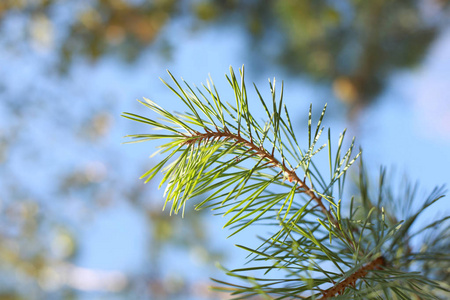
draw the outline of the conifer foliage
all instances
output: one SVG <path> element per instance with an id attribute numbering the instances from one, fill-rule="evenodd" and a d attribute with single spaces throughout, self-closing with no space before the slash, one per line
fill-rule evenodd
<path id="1" fill-rule="evenodd" d="M 140 102 L 156 113 L 159 118 L 149 118 L 131 113 L 124 113 L 123 117 L 149 125 L 158 131 L 127 136 L 134 142 L 161 140 L 159 163 L 142 176 L 147 183 L 159 173 L 163 173 L 160 187 L 165 185 L 165 207 L 170 205 L 170 213 L 183 213 L 188 201 L 194 198 L 196 209 L 209 208 L 228 218 L 226 224 L 233 235 L 257 225 L 267 226 L 268 235 L 260 237 L 261 245 L 254 249 L 244 245 L 237 246 L 249 253 L 249 264 L 242 268 L 225 271 L 234 278 L 231 282 L 216 281 L 216 289 L 230 293 L 234 299 L 245 299 L 257 296 L 266 299 L 444 299 L 449 297 L 450 237 L 449 216 L 427 222 L 417 221 L 424 210 L 443 197 L 444 188 L 436 188 L 425 200 L 420 199 L 417 187 L 406 183 L 401 188 L 401 194 L 391 187 L 386 171 L 382 168 L 376 188 L 371 186 L 360 157 L 360 151 L 354 151 L 354 139 L 348 148 L 344 148 L 345 130 L 334 143 L 330 129 L 324 132 L 323 122 L 326 106 L 316 121 L 310 105 L 307 127 L 300 138 L 292 125 L 288 110 L 283 103 L 283 83 L 278 93 L 274 81 L 269 81 L 271 99 L 264 99 L 255 85 L 255 99 L 249 100 L 242 67 L 239 78 L 230 68 L 230 75 L 226 77 L 234 93 L 234 100 L 230 103 L 222 99 L 211 79 L 202 88 L 192 87 L 184 82 L 180 83 L 169 73 L 174 85 L 164 82 L 185 105 L 187 112 L 181 114 L 169 112 L 147 98 Z M 355 192 L 350 198 L 344 190 L 347 171 L 358 159 L 360 167 Z M 259 122 L 250 109 L 259 101 L 267 115 L 266 122 Z M 329 170 L 321 171 L 317 158 L 328 160 Z M 236 279 L 245 283 L 236 285 Z"/>

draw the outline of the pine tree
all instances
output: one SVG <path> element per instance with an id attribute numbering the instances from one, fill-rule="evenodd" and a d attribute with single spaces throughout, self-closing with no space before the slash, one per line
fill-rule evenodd
<path id="1" fill-rule="evenodd" d="M 326 109 L 326 105 L 317 120 L 313 121 L 313 111 L 310 105 L 306 138 L 298 138 L 292 125 L 288 110 L 283 103 L 283 83 L 278 94 L 274 80 L 269 82 L 272 99 L 266 102 L 255 85 L 256 94 L 267 115 L 266 123 L 257 122 L 251 111 L 242 67 L 239 79 L 231 68 L 227 79 L 234 93 L 235 105 L 222 100 L 211 78 L 202 89 L 184 83 L 184 87 L 169 73 L 175 87 L 164 82 L 187 107 L 188 112 L 181 114 L 171 113 L 147 98 L 140 102 L 155 112 L 161 118 L 157 120 L 130 113 L 124 113 L 124 117 L 147 124 L 161 131 L 127 136 L 135 142 L 165 140 L 158 151 L 163 157 L 160 162 L 142 176 L 147 183 L 160 172 L 164 173 L 160 186 L 165 185 L 165 207 L 171 202 L 170 213 L 183 213 L 189 199 L 204 199 L 195 205 L 196 209 L 209 208 L 228 218 L 225 226 L 232 230 L 231 236 L 258 224 L 266 226 L 271 234 L 261 238 L 261 245 L 254 249 L 244 245 L 237 245 L 249 254 L 249 265 L 235 270 L 225 270 L 229 275 L 245 282 L 241 285 L 217 280 L 216 289 L 230 293 L 236 300 L 258 296 L 268 299 L 450 299 L 449 278 L 450 263 L 449 215 L 427 223 L 417 220 L 424 211 L 443 197 L 444 187 L 436 187 L 423 202 L 416 185 L 405 183 L 398 189 L 394 189 L 385 169 L 381 170 L 377 186 L 372 186 L 361 159 L 361 151 L 355 153 L 354 138 L 348 148 L 344 148 L 345 131 L 341 133 L 337 143 L 333 143 L 329 128 L 323 145 L 319 141 L 324 132 L 322 123 Z M 344 192 L 347 171 L 358 159 L 359 173 L 353 197 Z M 328 160 L 329 170 L 324 172 L 320 168 L 316 158 Z"/>

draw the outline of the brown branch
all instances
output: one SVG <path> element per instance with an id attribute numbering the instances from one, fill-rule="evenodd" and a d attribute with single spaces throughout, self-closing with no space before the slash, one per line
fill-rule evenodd
<path id="1" fill-rule="evenodd" d="M 231 139 L 236 141 L 236 143 L 240 143 L 251 150 L 255 152 L 257 156 L 267 160 L 269 164 L 270 164 L 281 169 L 285 177 L 290 182 L 298 183 L 298 189 L 302 192 L 306 194 L 317 203 L 324 215 L 330 218 L 332 223 L 339 228 L 340 227 L 337 221 L 329 212 L 324 205 L 321 197 L 316 195 L 312 189 L 306 184 L 305 180 L 301 180 L 294 170 L 289 170 L 284 161 L 280 162 L 276 157 L 261 146 L 259 147 L 252 142 L 254 141 L 248 141 L 239 134 L 231 133 L 226 127 L 223 131 L 214 132 L 206 129 L 206 133 L 194 132 L 195 135 L 191 135 L 188 140 L 183 143 L 186 144 L 193 144 L 197 142 L 219 139 L 223 138 L 229 140 Z"/>
<path id="2" fill-rule="evenodd" d="M 329 299 L 337 294 L 342 294 L 347 287 L 355 285 L 357 280 L 362 278 L 366 276 L 369 271 L 381 269 L 381 267 L 385 265 L 385 260 L 383 256 L 381 256 L 376 259 L 370 263 L 362 267 L 343 281 L 339 283 L 325 291 L 324 291 L 322 296 L 319 300 Z"/>

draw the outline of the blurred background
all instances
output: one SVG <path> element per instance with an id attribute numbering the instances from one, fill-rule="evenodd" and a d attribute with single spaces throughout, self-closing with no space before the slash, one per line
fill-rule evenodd
<path id="1" fill-rule="evenodd" d="M 216 261 L 230 268 L 240 266 L 246 257 L 232 246 L 244 237 L 226 239 L 227 233 L 221 230 L 224 220 L 207 211 L 195 212 L 190 207 L 184 219 L 161 211 L 164 200 L 156 182 L 145 185 L 138 178 L 158 160 L 148 156 L 155 151 L 153 144 L 122 145 L 126 134 L 141 133 L 150 129 L 119 117 L 122 111 L 152 115 L 134 99 L 148 97 L 170 110 L 179 103 L 158 78 L 168 79 L 165 69 L 199 87 L 210 73 L 223 97 L 231 95 L 224 76 L 230 65 L 237 69 L 244 63 L 248 83 L 255 82 L 261 90 L 267 90 L 267 77 L 284 80 L 286 103 L 300 133 L 305 128 L 308 106 L 312 102 L 317 112 L 328 102 L 328 121 L 335 135 L 347 126 L 363 148 L 367 166 L 377 171 L 380 165 L 390 166 L 420 182 L 425 191 L 450 181 L 450 4 L 447 0 L 364 1 L 358 0 L 326 1 L 322 0 L 280 1 L 199 0 L 195 1 L 168 0 L 0 0 L 0 299 L 227 299 L 227 295 L 214 294 L 209 289 L 210 277 L 225 278 L 216 267 Z M 447 208 L 445 201 L 434 208 L 434 213 Z"/>

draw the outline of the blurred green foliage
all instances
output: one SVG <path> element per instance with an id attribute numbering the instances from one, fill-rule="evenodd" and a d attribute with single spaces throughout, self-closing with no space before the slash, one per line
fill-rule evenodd
<path id="1" fill-rule="evenodd" d="M 115 52 L 128 61 L 133 60 L 159 37 L 164 40 L 164 28 L 174 20 L 188 17 L 192 22 L 192 28 L 215 25 L 223 26 L 238 25 L 246 31 L 254 42 L 251 51 L 262 59 L 269 58 L 296 74 L 304 74 L 316 79 L 332 82 L 336 96 L 352 106 L 363 105 L 374 98 L 382 89 L 386 78 L 394 71 L 400 68 L 411 67 L 419 63 L 440 29 L 446 25 L 444 21 L 449 12 L 449 2 L 440 0 L 423 1 L 415 0 L 396 1 L 388 0 L 363 1 L 359 0 L 333 1 L 318 0 L 314 1 L 300 1 L 296 0 L 272 1 L 207 0 L 195 1 L 166 0 L 148 1 L 100 0 L 79 3 L 73 10 L 73 20 L 69 20 L 63 24 L 54 22 L 54 15 L 58 7 L 69 3 L 59 0 L 5 0 L 0 5 L 0 18 L 13 13 L 23 14 L 29 18 L 29 29 L 28 36 L 43 43 L 49 42 L 57 30 L 66 32 L 56 46 L 60 54 L 62 71 L 70 67 L 73 56 L 82 55 L 95 60 L 107 53 Z M 161 52 L 169 52 L 173 45 L 162 43 Z"/>

